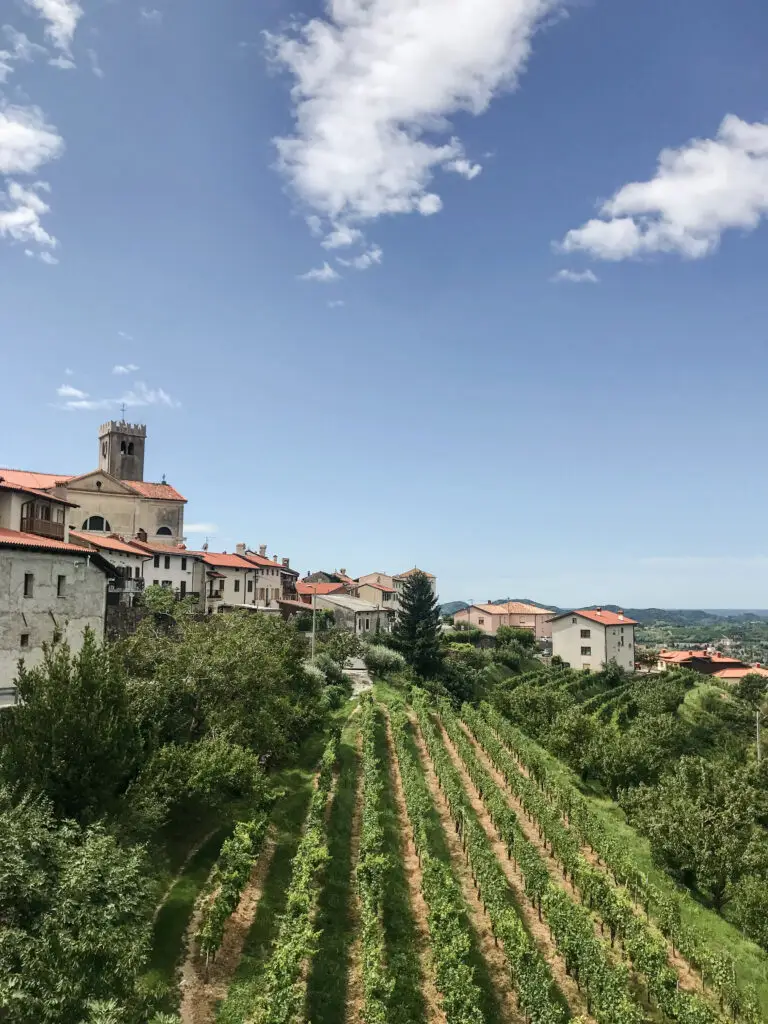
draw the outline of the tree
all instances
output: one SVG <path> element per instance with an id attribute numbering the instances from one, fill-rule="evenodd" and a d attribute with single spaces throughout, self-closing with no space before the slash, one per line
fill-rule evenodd
<path id="1" fill-rule="evenodd" d="M 347 629 L 335 628 L 325 632 L 319 641 L 319 647 L 328 655 L 343 669 L 347 666 L 349 659 L 359 656 L 362 650 L 361 642 L 355 633 Z"/>
<path id="2" fill-rule="evenodd" d="M 734 691 L 736 696 L 747 703 L 755 710 L 760 708 L 765 702 L 768 695 L 768 678 L 758 673 L 751 673 L 744 676 Z"/>
<path id="3" fill-rule="evenodd" d="M 394 645 L 403 655 L 408 663 L 420 676 L 427 678 L 436 676 L 440 672 L 441 661 L 440 638 L 439 634 L 440 620 L 439 606 L 429 578 L 423 573 L 418 571 L 412 573 L 406 580 L 401 597 L 401 604 L 393 634 Z"/>
<path id="4" fill-rule="evenodd" d="M 43 665 L 32 669 L 20 668 L 16 683 L 21 703 L 0 715 L 0 759 L 6 780 L 47 795 L 58 815 L 90 822 L 111 809 L 141 765 L 143 754 L 140 733 L 132 710 L 127 681 L 120 662 L 110 647 L 98 644 L 92 631 L 87 629 L 81 651 L 74 656 L 66 642 L 45 646 Z"/>
<path id="5" fill-rule="evenodd" d="M 520 647 L 529 651 L 534 651 L 536 647 L 536 637 L 533 630 L 502 625 L 498 627 L 495 637 L 497 647 L 502 647 L 511 644 L 516 644 Z"/>

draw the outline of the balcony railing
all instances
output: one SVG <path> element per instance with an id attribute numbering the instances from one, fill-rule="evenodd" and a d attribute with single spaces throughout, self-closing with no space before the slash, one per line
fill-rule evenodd
<path id="1" fill-rule="evenodd" d="M 223 598 L 223 592 L 216 591 L 214 592 L 210 592 L 207 594 L 207 598 L 209 601 L 222 600 Z"/>
<path id="2" fill-rule="evenodd" d="M 65 528 L 63 523 L 57 523 L 47 520 L 30 517 L 21 517 L 21 532 L 30 533 L 54 539 L 63 541 L 65 534 Z"/>
<path id="3" fill-rule="evenodd" d="M 115 592 L 131 593 L 136 594 L 141 593 L 145 586 L 145 580 L 141 578 L 131 578 L 119 576 L 110 581 L 108 589 Z"/>

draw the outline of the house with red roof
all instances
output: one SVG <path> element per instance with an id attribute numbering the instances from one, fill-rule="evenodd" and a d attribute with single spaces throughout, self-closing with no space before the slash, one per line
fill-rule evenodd
<path id="1" fill-rule="evenodd" d="M 579 609 L 566 612 L 551 618 L 553 656 L 558 655 L 569 667 L 586 671 L 599 671 L 612 662 L 629 671 L 635 671 L 635 631 L 636 621 L 626 616 L 622 610 L 615 612 L 599 607 L 595 609 Z"/>
<path id="2" fill-rule="evenodd" d="M 473 604 L 455 613 L 453 617 L 454 625 L 463 624 L 478 628 L 493 636 L 501 626 L 523 629 L 527 629 L 533 632 L 537 639 L 547 638 L 551 637 L 551 622 L 553 611 L 539 606 L 517 601 L 494 603 L 489 601 L 485 604 Z"/>

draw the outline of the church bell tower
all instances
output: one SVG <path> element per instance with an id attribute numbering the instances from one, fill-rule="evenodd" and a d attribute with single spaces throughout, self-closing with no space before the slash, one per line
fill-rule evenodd
<path id="1" fill-rule="evenodd" d="M 146 434 L 146 425 L 132 424 L 122 421 L 110 421 L 102 425 L 99 430 L 99 468 L 118 479 L 130 481 L 143 481 Z"/>

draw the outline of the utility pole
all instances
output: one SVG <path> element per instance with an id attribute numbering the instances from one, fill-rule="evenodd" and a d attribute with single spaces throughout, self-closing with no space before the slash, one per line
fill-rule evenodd
<path id="1" fill-rule="evenodd" d="M 316 586 L 312 593 L 312 620 L 311 643 L 311 663 L 315 664 L 316 629 Z"/>
<path id="2" fill-rule="evenodd" d="M 759 707 L 756 711 L 756 750 L 757 764 L 759 765 L 761 761 L 761 748 L 760 725 L 760 710 Z"/>

